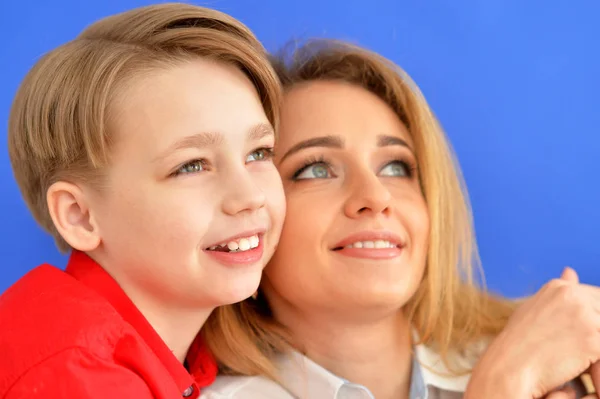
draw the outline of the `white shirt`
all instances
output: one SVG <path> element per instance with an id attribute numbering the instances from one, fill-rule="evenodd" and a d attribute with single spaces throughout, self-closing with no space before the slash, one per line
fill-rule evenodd
<path id="1" fill-rule="evenodd" d="M 330 372 L 306 357 L 296 352 L 285 355 L 280 355 L 276 360 L 281 381 L 281 385 L 267 378 L 258 376 L 219 376 L 210 387 L 203 389 L 201 399 L 356 399 L 374 399 L 373 395 L 366 387 L 346 381 Z M 415 349 L 415 354 L 411 376 L 410 399 L 460 399 L 467 386 L 470 375 L 453 376 L 446 367 L 437 353 L 424 345 L 417 345 Z M 482 352 L 483 346 L 456 360 L 459 365 L 468 367 L 475 363 L 472 356 Z"/>
<path id="2" fill-rule="evenodd" d="M 281 355 L 276 361 L 281 381 L 281 385 L 267 378 L 259 376 L 219 376 L 211 386 L 203 389 L 200 399 L 374 399 L 373 394 L 364 386 L 349 382 L 335 375 L 301 354 L 293 352 L 288 355 Z M 417 345 L 415 349 L 409 399 L 462 399 L 470 377 L 469 373 L 458 377 L 453 375 L 444 364 L 439 354 L 424 345 Z M 465 353 L 453 357 L 459 367 L 467 367 L 471 369 L 487 345 L 483 342 L 479 345 L 474 345 Z M 569 383 L 578 391 L 577 398 L 585 396 L 585 389 L 579 380 Z"/>

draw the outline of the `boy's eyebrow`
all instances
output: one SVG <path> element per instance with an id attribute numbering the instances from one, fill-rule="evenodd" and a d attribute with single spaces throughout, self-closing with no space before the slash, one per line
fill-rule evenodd
<path id="1" fill-rule="evenodd" d="M 218 145 L 222 143 L 224 138 L 222 133 L 214 132 L 200 132 L 183 138 L 177 141 L 166 150 L 156 157 L 154 161 L 159 161 L 180 150 L 190 148 L 201 148 Z M 274 130 L 269 124 L 263 123 L 259 123 L 251 128 L 248 133 L 248 138 L 251 140 L 256 141 L 270 135 L 274 135 Z"/>
<path id="2" fill-rule="evenodd" d="M 273 127 L 269 124 L 265 123 L 259 123 L 250 129 L 249 138 L 250 140 L 254 140 L 256 141 L 261 139 L 267 136 L 273 136 L 275 135 Z"/>

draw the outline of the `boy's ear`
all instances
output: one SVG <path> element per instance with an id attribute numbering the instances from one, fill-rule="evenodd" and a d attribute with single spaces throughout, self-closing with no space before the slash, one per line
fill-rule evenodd
<path id="1" fill-rule="evenodd" d="M 99 230 L 90 208 L 89 198 L 86 198 L 85 194 L 81 188 L 74 184 L 62 181 L 50 185 L 46 196 L 49 212 L 55 226 L 59 233 L 63 238 L 72 248 L 80 251 L 87 252 L 94 250 L 100 245 L 101 240 Z"/>

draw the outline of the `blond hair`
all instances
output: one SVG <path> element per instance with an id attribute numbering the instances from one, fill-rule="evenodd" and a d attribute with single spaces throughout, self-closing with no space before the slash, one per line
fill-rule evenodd
<path id="1" fill-rule="evenodd" d="M 173 3 L 143 7 L 102 19 L 88 27 L 74 40 L 57 48 L 46 55 L 29 71 L 16 94 L 9 119 L 8 147 L 14 175 L 26 203 L 38 223 L 53 236 L 60 250 L 67 251 L 70 247 L 58 233 L 50 216 L 46 201 L 47 190 L 56 181 L 98 182 L 102 176 L 102 168 L 108 162 L 111 142 L 110 127 L 112 110 L 119 94 L 134 76 L 196 57 L 201 57 L 234 65 L 246 74 L 255 87 L 270 122 L 277 126 L 280 86 L 263 47 L 248 28 L 236 19 L 215 10 L 184 4 Z"/>
<path id="2" fill-rule="evenodd" d="M 290 54 L 284 52 L 273 60 L 285 90 L 296 85 L 317 80 L 340 81 L 357 85 L 377 95 L 391 107 L 408 129 L 414 141 L 422 188 L 430 216 L 430 238 L 425 275 L 416 293 L 405 308 L 422 343 L 435 347 L 448 367 L 457 373 L 467 372 L 452 361 L 452 351 L 467 351 L 470 345 L 500 332 L 505 325 L 515 306 L 513 302 L 492 296 L 479 287 L 483 283 L 475 241 L 470 206 L 461 174 L 447 138 L 418 88 L 401 68 L 378 54 L 350 44 L 328 40 L 312 40 Z M 220 319 L 222 329 L 219 336 L 209 335 L 208 342 L 227 372 L 235 374 L 262 374 L 277 380 L 277 372 L 270 360 L 273 353 L 289 350 L 291 345 L 290 336 L 272 317 L 265 301 L 247 300 L 230 308 L 233 313 L 228 320 Z M 238 320 L 233 324 L 226 322 L 234 317 Z"/>

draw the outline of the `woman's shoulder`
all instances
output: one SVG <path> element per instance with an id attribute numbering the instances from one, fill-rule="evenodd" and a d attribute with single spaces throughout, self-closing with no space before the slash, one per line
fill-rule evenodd
<path id="1" fill-rule="evenodd" d="M 215 382 L 209 387 L 203 389 L 200 399 L 271 399 L 295 399 L 292 395 L 280 385 L 273 381 L 265 377 L 259 376 L 218 376 Z"/>

